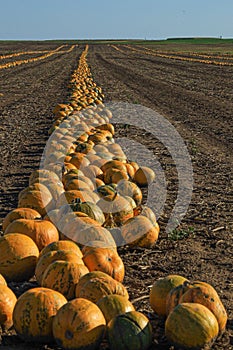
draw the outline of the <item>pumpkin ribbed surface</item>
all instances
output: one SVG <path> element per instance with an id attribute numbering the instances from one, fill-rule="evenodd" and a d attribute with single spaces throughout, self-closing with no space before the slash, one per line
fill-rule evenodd
<path id="1" fill-rule="evenodd" d="M 49 251 L 48 253 L 41 255 L 36 266 L 35 273 L 36 278 L 39 284 L 41 284 L 43 275 L 48 266 L 52 263 L 57 260 L 60 260 L 74 262 L 79 264 L 83 264 L 82 258 L 79 255 L 72 251 L 64 250 L 55 250 L 53 251 Z"/>
<path id="2" fill-rule="evenodd" d="M 104 214 L 107 222 L 110 217 L 116 226 L 120 226 L 124 224 L 126 221 L 134 216 L 132 205 L 123 197 L 118 195 L 111 201 L 109 201 L 104 199 L 100 199 L 96 204 L 100 207 Z M 105 223 L 106 227 L 111 225 L 110 223 L 109 225 Z"/>
<path id="3" fill-rule="evenodd" d="M 64 305 L 57 313 L 53 321 L 53 334 L 57 344 L 61 347 L 65 349 L 86 350 L 84 349 L 93 350 L 98 349 L 104 334 L 106 321 L 100 309 L 93 303 L 88 300 L 81 298 L 76 298 Z"/>
<path id="4" fill-rule="evenodd" d="M 115 280 L 110 276 L 103 272 L 98 271 L 94 271 L 82 276 L 76 286 L 76 297 L 85 298 L 93 302 L 97 302 L 101 298 L 107 295 L 114 294 L 120 295 L 124 296 L 128 298 L 128 293 L 126 289 L 123 284 Z"/>
<path id="5" fill-rule="evenodd" d="M 29 290 L 20 296 L 17 301 L 13 313 L 13 321 L 14 327 L 18 335 L 25 341 L 33 341 L 41 343 L 44 343 L 53 341 L 52 328 L 52 323 L 53 319 L 57 312 L 63 305 L 67 303 L 66 299 L 61 293 L 47 288 L 39 288 L 34 288 Z"/>
<path id="6" fill-rule="evenodd" d="M 111 350 L 148 350 L 152 343 L 152 328 L 150 323 L 147 317 L 143 314 L 139 312 L 135 311 L 131 311 L 123 314 L 121 314 L 115 317 L 108 323 L 107 328 L 107 336 Z"/>
<path id="7" fill-rule="evenodd" d="M 11 233 L 13 234 L 8 234 L 0 238 L 0 272 L 7 281 L 14 281 L 16 282 L 29 280 L 34 274 L 37 261 L 39 254 L 38 248 L 34 242 L 31 238 L 25 235 L 17 233 Z"/>
<path id="8" fill-rule="evenodd" d="M 37 245 L 39 250 L 41 250 L 47 245 L 52 242 L 59 240 L 59 234 L 55 226 L 50 222 L 46 220 L 35 220 L 23 219 L 19 219 L 14 221 L 7 227 L 7 228 L 5 233 L 21 233 L 26 235 L 33 239 L 33 240 L 36 244 Z"/>
<path id="9" fill-rule="evenodd" d="M 218 323 L 215 317 L 211 311 L 203 305 L 195 303 L 184 303 L 177 305 L 169 315 L 165 323 L 165 334 L 168 340 L 173 344 L 179 347 L 186 349 L 200 349 L 206 345 L 210 345 L 214 341 L 218 334 L 219 330 Z"/>
<path id="10" fill-rule="evenodd" d="M 160 229 L 157 223 L 154 225 L 147 217 L 140 215 L 128 220 L 123 226 L 122 229 L 122 236 L 127 243 L 133 246 L 137 246 L 142 247 L 149 248 L 154 245 L 158 238 Z"/>
<path id="11" fill-rule="evenodd" d="M 89 271 L 102 271 L 106 273 L 118 281 L 122 282 L 124 278 L 125 271 L 123 262 L 117 252 L 115 248 L 92 247 L 84 247 L 83 252 L 84 256 L 83 257 L 84 264 L 88 267 Z"/>
<path id="12" fill-rule="evenodd" d="M 154 171 L 151 168 L 143 166 L 141 167 L 139 167 L 135 173 L 133 180 L 135 181 L 137 185 L 142 187 L 150 185 L 154 180 L 155 179 L 155 175 Z"/>
<path id="13" fill-rule="evenodd" d="M 2 225 L 3 232 L 4 232 L 9 224 L 15 220 L 22 218 L 27 219 L 41 219 L 41 215 L 35 210 L 30 208 L 16 208 L 9 212 L 4 219 Z"/>
<path id="14" fill-rule="evenodd" d="M 63 294 L 68 300 L 75 299 L 75 289 L 76 285 L 81 277 L 89 272 L 88 268 L 84 265 L 69 261 L 56 260 L 48 266 L 44 272 L 42 277 L 41 286 L 44 287 L 50 288 L 59 292 Z"/>
<path id="15" fill-rule="evenodd" d="M 61 250 L 72 251 L 78 255 L 82 258 L 83 256 L 82 252 L 76 243 L 68 240 L 60 240 L 51 243 L 42 249 L 39 256 L 40 257 L 45 254 L 51 251 L 56 251 Z"/>

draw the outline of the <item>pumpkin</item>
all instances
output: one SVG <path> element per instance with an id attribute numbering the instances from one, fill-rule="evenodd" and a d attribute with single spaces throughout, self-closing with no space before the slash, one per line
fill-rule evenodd
<path id="1" fill-rule="evenodd" d="M 86 177 L 77 176 L 79 177 L 74 177 L 66 183 L 65 188 L 66 191 L 75 190 L 89 190 L 93 191 L 94 190 L 94 186 L 90 179 Z"/>
<path id="2" fill-rule="evenodd" d="M 203 305 L 196 303 L 182 303 L 177 305 L 173 310 L 168 316 L 165 323 L 165 334 L 167 338 L 170 342 L 176 346 L 187 349 L 199 349 L 207 345 L 209 346 L 213 343 L 219 332 L 218 323 L 214 315 L 208 308 Z"/>
<path id="3" fill-rule="evenodd" d="M 31 185 L 36 182 L 38 182 L 38 179 L 42 178 L 46 178 L 50 180 L 60 181 L 59 180 L 59 178 L 57 174 L 49 170 L 45 169 L 38 169 L 33 171 L 32 171 L 29 178 L 29 185 Z"/>
<path id="4" fill-rule="evenodd" d="M 68 300 L 75 299 L 75 288 L 80 278 L 84 275 L 89 272 L 88 268 L 82 264 L 76 263 L 77 262 L 68 261 L 56 260 L 49 265 L 44 272 L 42 277 L 41 286 L 49 288 L 57 291 L 64 295 Z"/>
<path id="5" fill-rule="evenodd" d="M 0 326 L 1 326 L 3 330 L 7 330 L 13 325 L 13 321 L 12 316 L 13 318 L 13 312 L 17 299 L 15 295 L 12 290 L 5 285 L 0 285 Z"/>
<path id="6" fill-rule="evenodd" d="M 13 233 L 21 233 L 26 235 L 33 239 L 33 240 L 36 244 L 37 245 L 39 250 L 41 250 L 47 245 L 52 242 L 56 241 L 59 239 L 59 235 L 57 230 L 55 226 L 50 222 L 46 220 L 40 220 L 20 219 L 13 221 L 7 228 L 4 234 Z"/>
<path id="7" fill-rule="evenodd" d="M 116 188 L 117 191 L 120 195 L 124 196 L 128 196 L 132 198 L 135 202 L 138 207 L 141 204 L 142 200 L 142 192 L 138 186 L 134 183 L 126 180 L 123 180 L 119 182 Z"/>
<path id="8" fill-rule="evenodd" d="M 46 253 L 40 256 L 37 263 L 35 271 L 35 274 L 37 282 L 41 285 L 42 279 L 44 272 L 51 263 L 57 260 L 61 260 L 74 262 L 79 264 L 83 264 L 82 258 L 79 255 L 72 251 L 64 250 L 54 250 Z"/>
<path id="9" fill-rule="evenodd" d="M 129 163 L 127 163 L 125 164 L 127 171 L 128 175 L 130 179 L 133 179 L 134 176 L 136 171 L 134 167 Z"/>
<path id="10" fill-rule="evenodd" d="M 91 141 L 95 143 L 96 144 L 107 142 L 108 140 L 112 140 L 112 136 L 113 136 L 110 131 L 106 130 L 98 130 L 96 129 L 95 133 L 91 135 L 88 137 L 88 141 Z"/>
<path id="11" fill-rule="evenodd" d="M 147 217 L 152 223 L 155 227 L 157 223 L 156 217 L 152 209 L 145 205 L 143 205 L 138 207 L 137 207 L 135 211 L 134 212 L 135 216 L 140 215 Z"/>
<path id="12" fill-rule="evenodd" d="M 159 228 L 158 224 L 154 225 L 152 223 L 149 219 L 143 216 L 140 215 L 128 220 L 122 227 L 122 236 L 126 243 L 131 245 L 132 246 L 137 246 L 141 247 L 148 248 L 152 247 L 156 242 L 158 238 L 159 234 Z"/>
<path id="13" fill-rule="evenodd" d="M 86 155 L 87 154 L 93 149 L 93 144 L 86 142 L 75 142 L 76 146 L 75 148 L 75 152 L 82 153 Z"/>
<path id="14" fill-rule="evenodd" d="M 38 256 L 39 256 L 39 252 L 38 248 L 34 242 L 31 238 L 25 235 L 17 233 L 8 234 L 0 238 L 0 272 L 3 276 L 8 282 L 14 281 L 15 282 L 26 281 L 30 279 L 34 274 Z"/>
<path id="15" fill-rule="evenodd" d="M 6 229 L 9 224 L 15 220 L 22 218 L 27 219 L 41 219 L 41 215 L 35 210 L 30 208 L 16 208 L 9 212 L 4 219 L 2 225 L 3 232 L 5 232 Z"/>
<path id="16" fill-rule="evenodd" d="M 78 169 L 74 168 L 76 169 L 71 169 L 67 171 L 67 172 L 63 174 L 62 181 L 64 185 L 65 186 L 73 177 L 78 176 L 84 176 L 83 172 L 79 169 Z"/>
<path id="17" fill-rule="evenodd" d="M 64 188 L 62 182 L 60 180 L 58 181 L 48 179 L 44 178 L 40 179 L 38 179 L 39 183 L 42 184 L 47 187 L 47 188 L 50 192 L 52 196 L 54 201 L 58 201 L 57 200 L 62 193 L 64 192 Z"/>
<path id="18" fill-rule="evenodd" d="M 128 299 L 128 293 L 126 289 L 121 282 L 117 281 L 107 274 L 103 272 L 99 271 L 90 272 L 82 277 L 80 279 L 76 286 L 76 297 L 79 297 L 87 299 L 95 303 L 99 301 L 98 300 L 106 295 L 115 294 L 124 296 Z"/>
<path id="19" fill-rule="evenodd" d="M 166 314 L 169 315 L 172 310 L 179 304 L 180 299 L 185 292 L 191 288 L 192 288 L 192 285 L 188 280 L 183 283 L 172 289 L 170 291 L 167 296 L 166 303 Z"/>
<path id="20" fill-rule="evenodd" d="M 47 212 L 48 212 L 53 209 L 54 209 L 54 204 L 52 196 L 50 192 L 48 191 L 43 193 L 39 190 L 32 189 L 28 190 L 21 194 L 20 198 L 18 201 L 18 207 L 22 207 L 31 208 L 37 211 L 38 211 L 41 216 L 45 216 Z"/>
<path id="21" fill-rule="evenodd" d="M 114 135 L 115 131 L 113 124 L 109 123 L 105 123 L 107 124 L 103 124 L 96 127 L 96 129 L 105 130 L 109 130 L 107 131 L 111 132 L 112 135 Z"/>
<path id="22" fill-rule="evenodd" d="M 2 277 L 4 276 L 0 274 L 0 285 L 7 285 L 7 283 L 4 277 Z"/>
<path id="23" fill-rule="evenodd" d="M 84 264 L 88 267 L 89 271 L 102 271 L 108 274 L 112 277 L 118 281 L 122 282 L 124 278 L 125 271 L 123 262 L 117 252 L 115 248 L 93 247 L 87 246 L 82 250 L 83 254 L 83 258 Z"/>
<path id="24" fill-rule="evenodd" d="M 205 306 L 213 313 L 216 318 L 218 322 L 219 328 L 219 332 L 222 333 L 225 331 L 227 320 L 227 314 L 225 309 L 216 291 L 210 284 L 198 281 L 194 281 L 196 282 L 191 283 L 192 288 L 188 289 L 181 297 L 179 300 L 179 303 L 188 303 L 192 302 L 201 304 Z"/>
<path id="25" fill-rule="evenodd" d="M 101 310 L 106 320 L 107 325 L 109 321 L 116 316 L 120 314 L 123 314 L 130 311 L 135 311 L 135 309 L 133 305 L 126 297 L 119 295 L 114 294 L 112 295 L 107 295 L 100 299 L 97 303 L 97 305 Z"/>
<path id="26" fill-rule="evenodd" d="M 77 152 L 73 152 L 75 153 L 71 154 L 71 158 L 69 162 L 74 165 L 78 169 L 82 167 L 84 167 L 89 165 L 89 160 L 86 158 L 84 153 Z"/>
<path id="27" fill-rule="evenodd" d="M 108 227 L 112 227 L 113 225 L 118 226 L 120 226 L 124 224 L 128 219 L 132 218 L 134 214 L 133 211 L 132 205 L 130 204 L 128 200 L 123 197 L 118 195 L 115 199 L 109 202 L 104 199 L 100 199 L 96 204 L 100 207 L 104 214 L 106 219 L 105 226 Z"/>
<path id="28" fill-rule="evenodd" d="M 64 205 L 67 204 L 71 204 L 74 199 L 79 198 L 84 202 L 90 202 L 94 203 L 98 201 L 98 196 L 94 193 L 87 189 L 83 190 L 72 190 L 66 191 L 63 193 L 61 195 L 58 199 L 58 200 L 56 204 L 57 208 L 59 208 Z"/>
<path id="29" fill-rule="evenodd" d="M 105 221 L 105 217 L 102 211 L 99 206 L 94 203 L 90 202 L 82 202 L 80 198 L 76 198 L 70 205 L 71 209 L 75 212 L 82 212 L 86 214 L 91 218 L 95 220 L 101 224 L 102 225 Z"/>
<path id="30" fill-rule="evenodd" d="M 152 344 L 152 327 L 149 320 L 145 315 L 140 312 L 134 311 L 130 311 L 123 314 L 118 315 L 110 320 L 107 326 L 107 337 L 109 344 L 111 350 L 119 350 L 123 349 L 132 350 L 145 350 L 149 349 Z"/>
<path id="31" fill-rule="evenodd" d="M 136 184 L 141 187 L 150 185 L 154 180 L 155 179 L 155 175 L 154 171 L 151 168 L 143 166 L 141 167 L 139 167 L 137 171 L 135 173 L 133 179 Z"/>
<path id="32" fill-rule="evenodd" d="M 88 349 L 93 350 L 98 349 L 104 335 L 106 324 L 105 319 L 100 309 L 95 304 L 88 300 L 81 298 L 77 298 L 70 301 L 60 308 L 53 320 L 53 335 L 58 346 L 68 350 L 71 349 L 81 350 Z"/>
<path id="33" fill-rule="evenodd" d="M 59 209 L 54 209 L 50 211 L 43 217 L 43 220 L 45 220 L 49 221 L 57 227 L 60 217 L 60 214 Z"/>
<path id="34" fill-rule="evenodd" d="M 161 278 L 154 282 L 150 291 L 150 305 L 154 312 L 158 315 L 162 317 L 166 317 L 166 300 L 169 292 L 174 288 L 179 285 L 183 284 L 184 281 L 187 281 L 187 279 L 179 275 L 168 275 L 167 277 Z"/>
<path id="35" fill-rule="evenodd" d="M 95 179 L 103 174 L 102 170 L 98 167 L 94 165 L 90 165 L 87 167 L 82 169 L 83 172 L 85 176 L 89 178 L 93 183 Z"/>
<path id="36" fill-rule="evenodd" d="M 20 296 L 17 301 L 13 313 L 13 322 L 15 330 L 20 337 L 25 341 L 43 343 L 53 342 L 52 325 L 53 319 L 57 312 L 63 305 L 67 303 L 66 298 L 60 293 L 56 291 L 46 288 L 38 287 L 39 288 L 34 288 L 27 291 Z"/>
<path id="37" fill-rule="evenodd" d="M 116 184 L 121 181 L 130 179 L 129 178 L 127 172 L 116 168 L 109 168 L 104 172 L 103 181 L 106 183 L 104 184 L 109 184 L 113 183 Z"/>
<path id="38" fill-rule="evenodd" d="M 116 197 L 117 195 L 116 186 L 112 184 L 108 185 L 104 185 L 97 187 L 97 188 L 95 192 L 100 196 L 98 197 L 102 198 L 107 201 L 113 201 Z"/>
<path id="39" fill-rule="evenodd" d="M 73 237 L 73 235 L 82 230 L 93 226 L 94 228 L 95 226 L 100 227 L 100 223 L 93 219 L 88 216 L 87 214 L 79 212 L 73 212 L 68 205 L 63 207 L 65 208 L 61 207 L 61 212 L 62 214 L 58 224 L 59 229 L 59 231 L 60 229 L 65 236 L 67 232 L 67 239 L 69 235 L 69 237 Z"/>
<path id="40" fill-rule="evenodd" d="M 101 170 L 105 173 L 110 169 L 117 169 L 124 172 L 127 172 L 125 164 L 123 162 L 116 160 L 110 160 L 100 167 Z"/>
<path id="41" fill-rule="evenodd" d="M 26 193 L 33 191 L 38 191 L 42 193 L 45 198 L 46 198 L 47 195 L 51 195 L 51 193 L 47 187 L 45 185 L 38 182 L 36 182 L 31 185 L 25 188 L 19 192 L 18 196 L 18 200 L 23 197 Z"/>
<path id="42" fill-rule="evenodd" d="M 115 242 L 111 234 L 108 230 L 103 227 L 101 227 L 99 223 L 92 219 L 88 217 L 78 217 L 73 220 L 65 224 L 62 231 L 65 236 L 75 242 L 82 246 L 86 246 L 88 242 L 93 241 L 99 241 L 103 243 L 102 247 L 116 247 Z"/>
<path id="43" fill-rule="evenodd" d="M 83 256 L 83 255 L 80 249 L 77 244 L 71 241 L 65 240 L 60 240 L 51 243 L 42 249 L 40 253 L 39 257 L 46 254 L 51 251 L 65 250 L 66 251 L 72 251 L 82 258 Z"/>
<path id="44" fill-rule="evenodd" d="M 104 181 L 103 181 L 99 178 L 95 178 L 93 181 L 95 189 L 96 188 L 97 188 L 101 186 L 104 186 L 105 185 Z"/>

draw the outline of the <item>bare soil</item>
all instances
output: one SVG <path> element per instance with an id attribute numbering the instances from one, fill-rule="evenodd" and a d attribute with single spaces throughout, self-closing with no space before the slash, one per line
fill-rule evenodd
<path id="1" fill-rule="evenodd" d="M 189 209 L 179 228 L 178 237 L 168 235 L 164 230 L 177 196 L 177 175 L 173 160 L 167 149 L 148 133 L 141 134 L 134 128 L 125 129 L 123 125 L 117 125 L 117 136 L 125 136 L 133 138 L 144 145 L 155 153 L 166 175 L 168 190 L 164 211 L 159 220 L 161 228 L 160 238 L 153 249 L 146 249 L 122 247 L 119 252 L 125 264 L 126 270 L 125 284 L 138 311 L 142 311 L 151 319 L 154 335 L 153 349 L 171 349 L 164 336 L 164 322 L 156 317 L 150 308 L 148 297 L 150 287 L 157 278 L 170 274 L 180 274 L 192 280 L 201 280 L 212 284 L 218 292 L 227 310 L 229 317 L 226 333 L 211 346 L 213 350 L 233 349 L 233 282 L 232 275 L 233 191 L 232 167 L 233 163 L 233 103 L 232 80 L 233 67 L 223 67 L 196 63 L 171 60 L 133 52 L 129 49 L 123 48 L 119 52 L 109 45 L 90 45 L 87 57 L 95 82 L 104 89 L 105 101 L 123 101 L 142 105 L 157 111 L 169 120 L 184 140 L 191 156 L 194 172 L 194 190 Z M 20 190 L 26 187 L 30 173 L 39 166 L 40 157 L 48 137 L 47 133 L 52 123 L 52 109 L 57 104 L 65 101 L 67 94 L 67 85 L 71 74 L 76 66 L 79 55 L 84 47 L 80 46 L 70 53 L 53 56 L 38 63 L 34 63 L 0 71 L 0 103 L 1 201 L 0 217 L 3 218 L 9 211 L 17 206 L 17 195 Z M 55 349 L 55 347 L 24 344 L 12 331 L 7 334 L 3 332 L 0 346 L 4 349 Z M 22 284 L 11 283 L 11 287 L 17 295 L 37 284 L 33 281 Z M 13 43 L 11 47 L 0 47 L 2 53 L 24 50 Z M 45 43 L 40 49 L 55 48 Z M 35 44 L 27 44 L 27 50 L 34 49 Z M 101 349 L 107 349 L 107 344 L 103 343 Z"/>

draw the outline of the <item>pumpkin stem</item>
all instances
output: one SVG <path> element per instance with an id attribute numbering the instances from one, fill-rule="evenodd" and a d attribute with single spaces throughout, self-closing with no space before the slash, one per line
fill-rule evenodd
<path id="1" fill-rule="evenodd" d="M 106 219 L 103 225 L 103 227 L 112 228 L 113 228 L 117 227 L 113 218 L 113 217 L 112 213 L 108 213 L 106 216 Z"/>

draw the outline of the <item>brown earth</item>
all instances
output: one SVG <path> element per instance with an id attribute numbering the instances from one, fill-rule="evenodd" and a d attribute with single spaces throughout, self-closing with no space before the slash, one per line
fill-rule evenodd
<path id="1" fill-rule="evenodd" d="M 189 279 L 206 281 L 216 288 L 227 310 L 229 317 L 226 333 L 214 343 L 213 350 L 233 349 L 232 237 L 233 227 L 233 180 L 232 176 L 233 154 L 233 125 L 232 121 L 233 107 L 232 78 L 233 68 L 172 60 L 133 52 L 129 49 L 123 48 L 119 51 L 108 45 L 91 45 L 87 57 L 95 82 L 104 89 L 105 101 L 122 101 L 145 106 L 159 112 L 176 128 L 187 145 L 192 161 L 194 173 L 194 186 L 192 200 L 184 219 L 176 231 L 168 236 L 165 230 L 166 224 L 176 199 L 178 188 L 177 174 L 174 162 L 168 150 L 151 134 L 121 125 L 117 126 L 117 136 L 125 136 L 133 138 L 154 152 L 161 165 L 167 180 L 167 197 L 164 209 L 159 220 L 161 228 L 160 238 L 154 249 L 131 249 L 124 247 L 118 249 L 126 267 L 125 283 L 138 311 L 142 311 L 151 319 L 155 337 L 153 349 L 172 349 L 167 343 L 164 335 L 163 322 L 156 318 L 149 306 L 148 295 L 150 287 L 157 278 L 173 273 L 184 275 Z M 10 210 L 17 206 L 17 193 L 27 186 L 28 176 L 39 164 L 41 153 L 48 137 L 47 132 L 52 123 L 52 109 L 58 103 L 65 101 L 69 77 L 76 66 L 79 55 L 84 47 L 80 46 L 70 53 L 53 56 L 40 62 L 0 71 L 0 83 L 1 149 L 1 219 Z M 50 349 L 48 346 L 25 345 L 15 336 L 11 334 L 2 334 L 2 341 L 0 345 L 3 349 Z M 18 296 L 28 288 L 37 284 L 33 282 L 20 285 L 12 282 L 11 286 Z M 4 51 L 20 51 L 13 44 Z M 49 43 L 39 48 L 45 50 Z M 102 349 L 108 348 L 103 344 Z"/>

